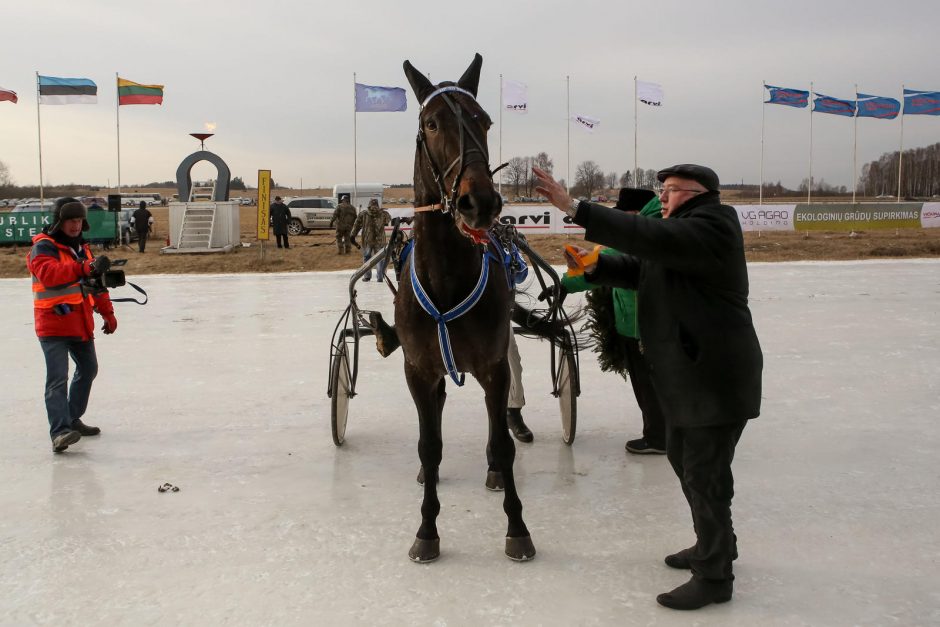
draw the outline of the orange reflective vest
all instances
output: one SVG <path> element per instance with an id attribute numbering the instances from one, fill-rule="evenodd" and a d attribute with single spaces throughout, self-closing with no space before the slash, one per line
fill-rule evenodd
<path id="1" fill-rule="evenodd" d="M 90 295 L 85 295 L 81 285 L 77 281 L 63 285 L 51 286 L 45 286 L 35 275 L 31 273 L 34 307 L 42 309 L 50 309 L 59 304 L 79 305 L 87 298 L 90 307 L 94 304 Z M 64 263 L 77 260 L 73 253 L 69 250 L 57 245 L 60 262 Z M 92 256 L 87 244 L 84 244 L 86 258 L 91 260 Z M 48 236 L 41 236 L 33 240 L 47 239 L 54 243 L 53 239 Z"/>

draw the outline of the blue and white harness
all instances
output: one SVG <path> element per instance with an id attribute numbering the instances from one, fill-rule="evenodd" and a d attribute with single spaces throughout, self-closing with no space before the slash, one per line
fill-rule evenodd
<path id="1" fill-rule="evenodd" d="M 457 372 L 452 350 L 447 323 L 460 317 L 472 309 L 482 297 L 489 279 L 489 262 L 496 259 L 504 269 L 510 291 L 527 276 L 528 268 L 517 247 L 510 243 L 509 247 L 502 246 L 492 232 L 488 232 L 489 240 L 500 254 L 494 254 L 488 245 L 484 245 L 482 253 L 481 272 L 476 285 L 470 294 L 456 306 L 442 314 L 433 303 L 421 285 L 416 273 L 414 251 L 415 241 L 411 240 L 402 253 L 403 260 L 411 254 L 410 274 L 412 287 L 420 305 L 437 322 L 439 345 L 444 365 L 449 375 L 456 385 L 463 386 L 466 374 Z"/>

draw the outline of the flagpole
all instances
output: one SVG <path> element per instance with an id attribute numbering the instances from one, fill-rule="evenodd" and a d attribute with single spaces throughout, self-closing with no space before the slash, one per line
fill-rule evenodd
<path id="1" fill-rule="evenodd" d="M 354 133 L 354 198 L 349 200 L 351 205 L 354 202 L 358 201 L 357 172 L 357 123 L 356 100 L 356 72 L 353 73 L 354 91 L 353 97 L 354 121 L 354 127 L 353 125 Z"/>
<path id="2" fill-rule="evenodd" d="M 813 82 L 811 82 L 809 107 L 810 111 L 810 130 L 809 153 L 809 174 L 807 194 L 807 204 L 811 203 L 811 194 L 813 179 L 812 172 L 813 150 L 813 117 L 812 117 L 814 106 L 813 100 L 814 98 L 814 91 Z"/>
<path id="3" fill-rule="evenodd" d="M 567 139 L 566 178 L 566 190 L 570 195 L 570 190 L 571 186 L 570 181 L 570 75 L 566 75 L 566 103 L 567 108 L 566 117 Z"/>
<path id="4" fill-rule="evenodd" d="M 39 184 L 40 190 L 40 209 L 44 209 L 44 194 L 43 179 L 42 156 L 41 129 L 40 102 L 40 87 L 38 71 L 36 71 L 37 101 L 37 125 L 38 137 L 39 159 L 39 168 L 40 180 Z"/>
<path id="5" fill-rule="evenodd" d="M 634 79 L 634 157 L 634 175 L 633 186 L 639 189 L 638 153 L 637 129 L 638 113 L 637 77 L 635 74 Z"/>
<path id="6" fill-rule="evenodd" d="M 766 106 L 763 99 L 766 89 L 766 85 L 765 81 L 762 81 L 762 93 L 761 97 L 762 103 L 762 119 L 761 128 L 760 151 L 760 166 L 759 170 L 760 174 L 759 189 L 759 205 L 762 206 L 763 188 L 764 147 L 765 116 Z"/>
<path id="7" fill-rule="evenodd" d="M 853 163 L 853 188 L 852 201 L 854 205 L 856 202 L 857 174 L 857 125 L 858 99 L 857 82 L 855 85 L 855 109 L 856 107 L 854 118 Z"/>
<path id="8" fill-rule="evenodd" d="M 116 117 L 117 139 L 117 188 L 118 194 L 121 194 L 121 167 L 120 144 L 120 127 L 119 116 L 120 104 L 119 100 L 120 96 L 119 87 L 119 73 L 116 71 L 116 85 L 117 89 L 116 94 Z"/>
<path id="9" fill-rule="evenodd" d="M 901 203 L 901 188 L 902 172 L 903 150 L 903 116 L 905 113 L 904 109 L 906 104 L 904 98 L 904 86 L 902 83 L 901 106 L 901 111 L 900 116 L 901 120 L 900 131 L 900 137 L 899 158 L 898 177 L 897 203 Z"/>
<path id="10" fill-rule="evenodd" d="M 503 101 L 503 75 L 499 74 L 500 85 L 499 90 L 499 135 L 498 164 L 502 164 L 502 154 L 503 116 L 503 110 L 504 106 Z M 503 174 L 501 170 L 498 186 L 498 192 L 502 197 L 502 190 L 501 192 Z"/>

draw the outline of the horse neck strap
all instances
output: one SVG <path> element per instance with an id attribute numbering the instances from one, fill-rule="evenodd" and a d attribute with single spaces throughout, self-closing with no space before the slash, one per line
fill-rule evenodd
<path id="1" fill-rule="evenodd" d="M 476 101 L 475 95 L 468 91 L 455 85 L 440 87 L 435 90 L 424 99 L 420 106 L 422 109 L 435 97 L 443 93 L 454 92 L 461 93 L 469 97 L 473 100 Z"/>
<path id="2" fill-rule="evenodd" d="M 412 287 L 420 305 L 437 323 L 439 344 L 443 361 L 448 374 L 457 386 L 463 386 L 466 374 L 457 372 L 452 350 L 447 323 L 463 315 L 473 308 L 482 296 L 488 282 L 489 262 L 492 255 L 488 249 L 484 248 L 480 275 L 476 285 L 470 294 L 460 303 L 442 315 L 426 293 L 418 278 L 416 271 L 416 257 L 414 253 L 417 243 L 411 247 L 411 255 L 410 274 Z"/>

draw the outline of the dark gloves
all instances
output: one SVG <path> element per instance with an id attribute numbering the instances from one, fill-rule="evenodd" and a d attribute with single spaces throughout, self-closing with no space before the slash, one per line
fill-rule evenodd
<path id="1" fill-rule="evenodd" d="M 87 274 L 91 276 L 99 276 L 111 268 L 111 261 L 108 256 L 102 255 L 92 260 L 87 269 Z"/>
<path id="2" fill-rule="evenodd" d="M 106 334 L 111 334 L 115 332 L 117 327 L 117 321 L 112 311 L 111 313 L 102 314 L 102 318 L 104 319 L 104 324 L 102 327 L 102 331 Z"/>
<path id="3" fill-rule="evenodd" d="M 549 285 L 537 296 L 538 300 L 543 301 L 554 294 L 554 285 Z M 563 302 L 566 297 L 568 293 L 564 285 L 559 285 L 559 296 L 558 301 Z"/>

